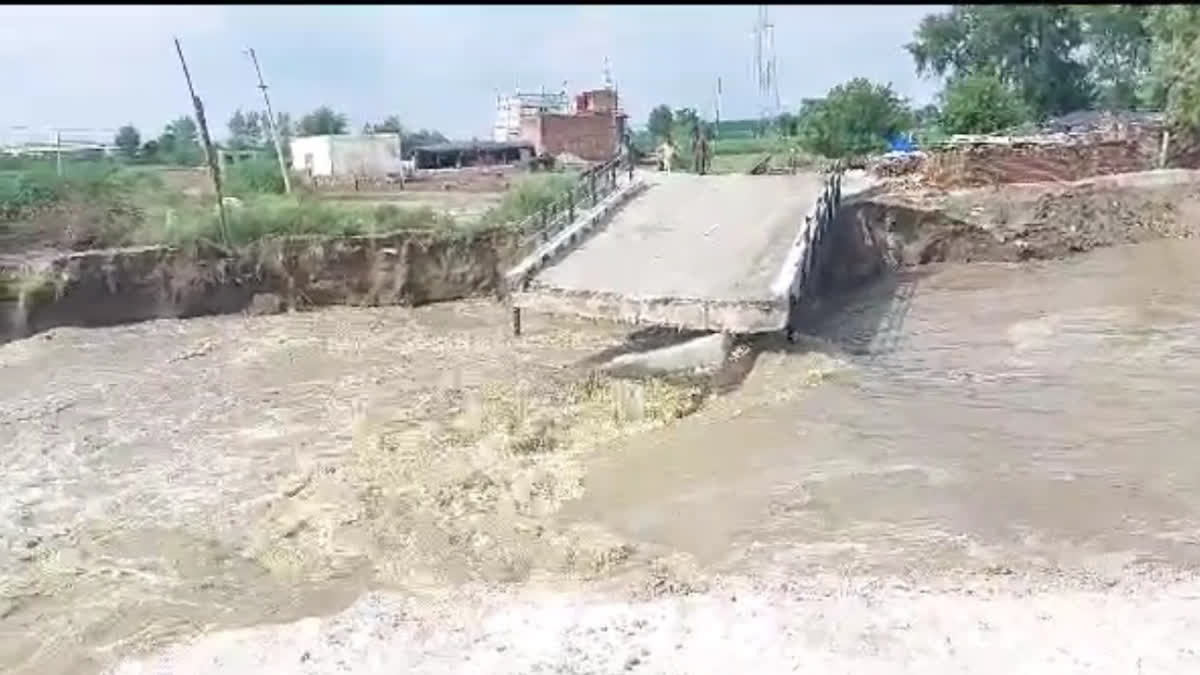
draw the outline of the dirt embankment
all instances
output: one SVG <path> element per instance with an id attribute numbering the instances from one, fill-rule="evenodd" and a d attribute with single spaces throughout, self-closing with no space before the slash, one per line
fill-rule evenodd
<path id="1" fill-rule="evenodd" d="M 1010 184 L 950 191 L 898 189 L 885 184 L 845 198 L 833 233 L 842 265 L 833 266 L 830 282 L 836 287 L 854 286 L 888 269 L 942 262 L 1007 262 L 1057 258 L 1102 247 L 1165 238 L 1187 238 L 1200 234 L 1200 171 L 1166 170 L 1097 177 L 1068 183 Z"/>
<path id="2" fill-rule="evenodd" d="M 59 326 L 102 326 L 159 318 L 176 318 L 240 312 L 265 313 L 336 304 L 363 305 L 416 305 L 488 293 L 497 289 L 503 268 L 517 257 L 519 244 L 511 233 L 492 231 L 459 235 L 409 234 L 333 239 L 303 237 L 265 240 L 233 255 L 207 248 L 147 247 L 77 252 L 48 257 L 38 261 L 0 262 L 0 343 Z"/>

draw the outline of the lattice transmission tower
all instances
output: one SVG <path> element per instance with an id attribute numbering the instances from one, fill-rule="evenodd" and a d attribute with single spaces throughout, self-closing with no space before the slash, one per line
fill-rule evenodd
<path id="1" fill-rule="evenodd" d="M 757 18 L 754 29 L 755 43 L 755 78 L 759 96 L 760 116 L 764 121 L 774 117 L 779 113 L 780 105 L 777 78 L 777 66 L 774 35 L 774 27 L 769 18 L 768 5 L 759 5 L 757 11 Z"/>

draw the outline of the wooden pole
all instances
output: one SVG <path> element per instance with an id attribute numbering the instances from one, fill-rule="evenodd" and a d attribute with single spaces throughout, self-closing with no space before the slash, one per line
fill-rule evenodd
<path id="1" fill-rule="evenodd" d="M 62 149 L 61 142 L 61 131 L 56 130 L 56 174 L 60 179 L 63 175 Z"/>
<path id="2" fill-rule="evenodd" d="M 261 91 L 267 111 L 268 127 L 275 147 L 286 194 L 291 194 L 291 187 L 289 174 L 286 164 L 280 138 L 277 129 L 274 115 L 267 92 L 268 88 L 263 79 L 254 48 L 248 48 L 248 53 L 253 63 L 259 83 L 258 87 Z"/>
<path id="3" fill-rule="evenodd" d="M 211 140 L 201 100 L 196 96 L 188 68 L 181 47 L 179 39 L 175 37 L 174 42 L 192 101 L 201 134 L 202 144 L 206 160 L 215 189 L 223 244 L 229 245 L 228 227 L 220 175 L 216 153 Z"/>

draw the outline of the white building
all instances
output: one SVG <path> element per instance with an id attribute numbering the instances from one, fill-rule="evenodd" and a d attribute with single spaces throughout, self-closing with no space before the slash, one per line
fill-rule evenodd
<path id="1" fill-rule="evenodd" d="M 365 135 L 328 135 L 293 138 L 290 143 L 293 171 L 313 176 L 380 176 L 403 173 L 404 169 L 400 136 L 396 134 L 369 134 Z"/>
<path id="2" fill-rule="evenodd" d="M 569 106 L 568 98 L 565 92 L 553 93 L 532 93 L 518 92 L 510 96 L 499 97 L 497 103 L 497 117 L 494 129 L 493 140 L 501 143 L 519 140 L 521 136 L 521 123 L 522 119 L 544 113 L 567 114 Z"/>

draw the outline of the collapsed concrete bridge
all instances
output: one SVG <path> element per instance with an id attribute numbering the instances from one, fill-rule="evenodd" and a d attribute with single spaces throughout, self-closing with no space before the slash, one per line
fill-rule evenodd
<path id="1" fill-rule="evenodd" d="M 758 176 L 669 174 L 613 170 L 609 192 L 551 234 L 506 275 L 514 314 L 514 331 L 520 333 L 520 312 L 524 310 L 729 333 L 759 333 L 790 329 L 795 310 L 816 296 L 823 267 L 830 262 L 829 230 L 842 197 L 843 173 Z"/>

